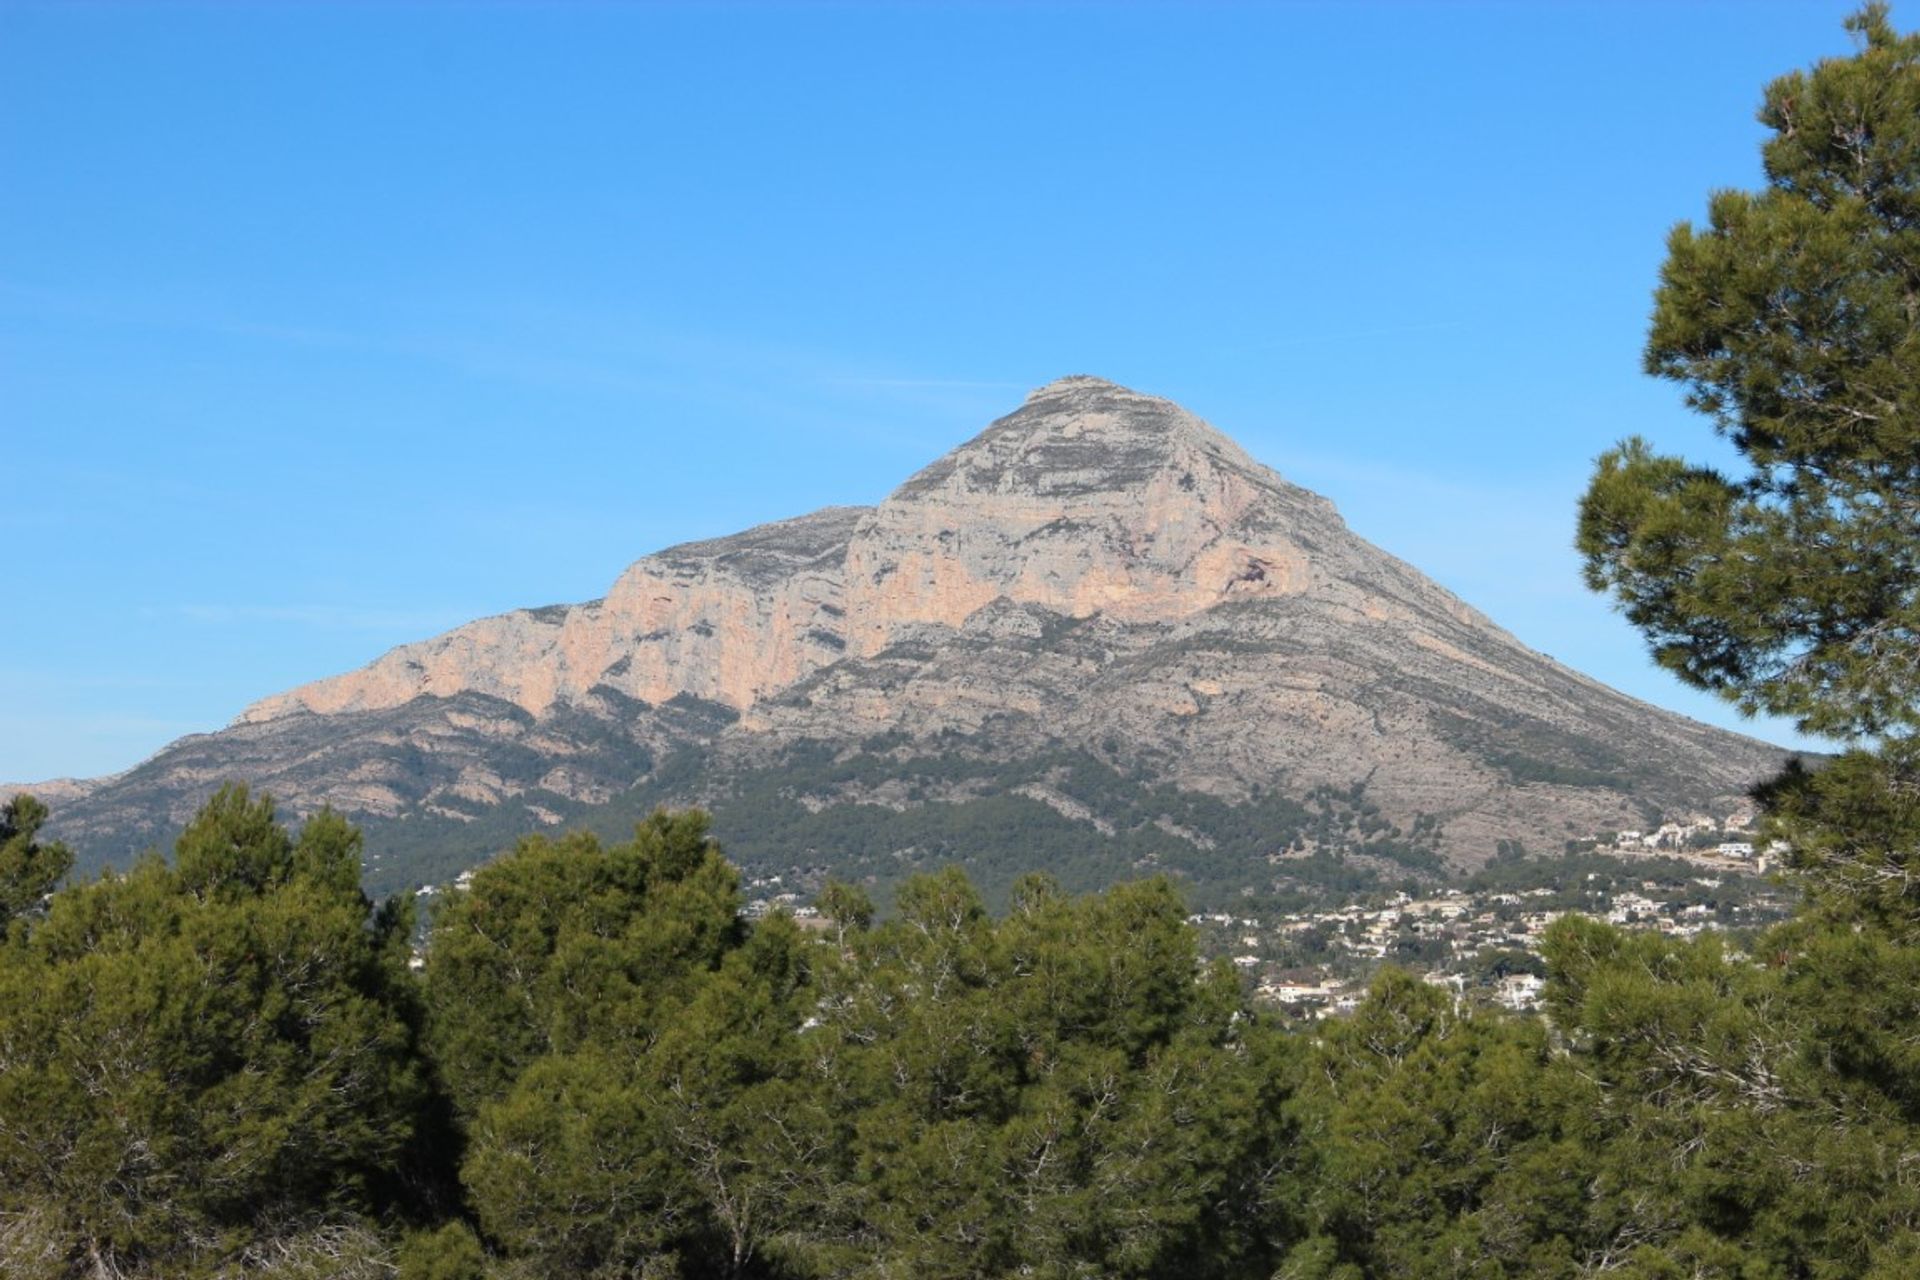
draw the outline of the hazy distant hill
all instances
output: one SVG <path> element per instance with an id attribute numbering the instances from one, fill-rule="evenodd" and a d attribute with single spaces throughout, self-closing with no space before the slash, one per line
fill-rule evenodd
<path id="1" fill-rule="evenodd" d="M 653 803 L 698 801 L 714 807 L 730 851 L 750 867 L 830 867 L 883 880 L 923 863 L 965 859 L 989 883 L 1010 869 L 1050 866 L 1078 886 L 1157 866 L 1189 875 L 1205 897 L 1302 880 L 1440 871 L 1485 862 L 1501 839 L 1556 852 L 1565 840 L 1681 813 L 1727 814 L 1783 752 L 1633 701 L 1534 652 L 1415 570 L 1350 533 L 1328 500 L 1289 483 L 1177 405 L 1081 376 L 1041 387 L 1016 411 L 909 479 L 876 508 L 836 508 L 644 557 L 598 601 L 506 613 L 394 650 L 361 669 L 263 699 L 222 732 L 183 739 L 127 773 L 66 792 L 54 828 L 94 863 L 162 838 L 227 777 L 268 789 L 297 813 L 329 803 L 368 825 L 381 887 L 441 878 L 526 832 L 564 821 L 616 825 Z"/>

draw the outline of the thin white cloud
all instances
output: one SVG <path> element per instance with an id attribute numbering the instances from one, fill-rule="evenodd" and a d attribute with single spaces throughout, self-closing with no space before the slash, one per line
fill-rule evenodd
<path id="1" fill-rule="evenodd" d="M 51 315 L 101 324 L 170 329 L 261 339 L 306 346 L 370 346 L 368 336 L 352 331 L 308 325 L 256 320 L 175 308 L 168 309 L 116 299 L 83 295 L 0 279 L 0 305 L 13 304 L 30 314 Z"/>
<path id="2" fill-rule="evenodd" d="M 860 377 L 826 377 L 820 381 L 827 385 L 858 388 L 914 390 L 946 389 L 1027 390 L 1027 384 L 1015 381 L 951 379 Z"/>
<path id="3" fill-rule="evenodd" d="M 1272 351 L 1296 347 L 1310 347 L 1350 343 L 1388 337 L 1456 330 L 1466 327 L 1467 321 L 1462 318 L 1409 324 L 1351 329 L 1337 329 L 1307 334 L 1285 335 L 1243 346 L 1233 347 L 1222 354 L 1237 355 Z"/>
<path id="4" fill-rule="evenodd" d="M 51 689 L 62 691 L 97 690 L 169 689 L 189 687 L 192 682 L 172 678 L 126 673 L 81 673 L 11 668 L 0 668 L 0 692 L 46 692 Z"/>
<path id="5" fill-rule="evenodd" d="M 200 624 L 218 626 L 264 623 L 341 630 L 437 629 L 455 625 L 479 615 L 455 610 L 412 610 L 330 605 L 274 605 L 182 604 L 142 609 L 144 618 L 176 618 Z"/>
<path id="6" fill-rule="evenodd" d="M 103 713 L 95 714 L 27 716 L 10 722 L 32 732 L 44 730 L 96 735 L 159 734 L 172 738 L 188 733 L 204 731 L 207 726 L 200 721 L 166 717 Z"/>

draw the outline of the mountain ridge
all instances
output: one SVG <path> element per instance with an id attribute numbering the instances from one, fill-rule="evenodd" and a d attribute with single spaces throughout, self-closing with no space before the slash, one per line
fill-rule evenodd
<path id="1" fill-rule="evenodd" d="M 1037 804 L 1062 821 L 1121 831 L 1102 804 L 1177 842 L 1141 835 L 1135 861 L 1225 847 L 1171 810 L 1204 810 L 1216 830 L 1238 829 L 1234 809 L 1352 792 L 1413 865 L 1471 867 L 1505 839 L 1546 847 L 1663 813 L 1733 808 L 1787 753 L 1634 701 L 1533 651 L 1448 590 L 1352 533 L 1329 500 L 1289 482 L 1179 405 L 1084 375 L 1041 386 L 1015 410 L 909 477 L 876 506 L 831 508 L 642 556 L 598 600 L 495 615 L 389 651 L 364 667 L 258 700 L 222 732 L 187 739 L 73 799 L 56 823 L 84 845 L 116 821 L 158 834 L 226 771 L 266 785 L 298 812 L 327 803 L 379 824 L 530 829 L 614 809 L 622 796 L 728 805 L 730 792 L 761 794 L 767 824 L 801 823 L 832 860 L 833 814 L 866 825 L 875 806 L 928 823 L 923 807 Z M 1277 808 L 1271 849 L 1253 833 L 1241 841 L 1249 884 L 1286 876 L 1307 819 Z M 812 778 L 822 750 L 861 777 L 780 787 L 781 773 Z M 1319 840 L 1327 857 L 1363 855 L 1352 821 L 1342 841 Z M 1155 789 L 1171 788 L 1163 813 L 1140 808 Z M 671 790 L 696 756 L 706 772 Z M 1071 795 L 1069 775 L 1105 799 Z"/>

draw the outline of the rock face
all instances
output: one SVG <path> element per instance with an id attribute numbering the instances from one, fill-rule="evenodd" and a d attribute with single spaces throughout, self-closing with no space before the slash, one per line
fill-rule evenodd
<path id="1" fill-rule="evenodd" d="M 806 845 L 758 848 L 765 857 L 831 864 L 848 848 L 900 859 L 985 856 L 964 835 L 982 815 L 1023 815 L 1117 874 L 1155 864 L 1253 890 L 1287 881 L 1302 860 L 1393 861 L 1426 875 L 1483 861 L 1503 839 L 1541 848 L 1670 813 L 1730 811 L 1783 753 L 1630 700 L 1533 652 L 1424 576 L 1351 534 L 1327 500 L 1289 483 L 1175 404 L 1078 376 L 1041 387 L 1016 411 L 909 479 L 875 509 L 835 508 L 642 558 L 597 602 L 509 612 L 391 652 L 364 668 L 261 700 L 224 732 L 184 740 L 137 768 L 75 796 L 56 826 L 84 850 L 158 836 L 229 775 L 265 786 L 299 812 L 329 802 L 435 866 L 482 859 L 515 830 L 663 801 L 698 801 L 744 813 Z"/>
<path id="2" fill-rule="evenodd" d="M 642 559 L 625 571 L 605 598 L 575 606 L 555 605 L 482 619 L 431 639 L 395 649 L 365 668 L 264 699 L 241 713 L 240 723 L 263 723 L 301 712 L 327 714 L 395 708 L 420 697 L 475 692 L 502 699 L 538 717 L 559 705 L 579 702 L 599 685 L 647 702 L 662 702 L 682 693 L 741 709 L 840 654 L 841 574 L 848 538 L 864 510 L 839 507 L 762 527 L 729 538 L 688 544 Z"/>
<path id="3" fill-rule="evenodd" d="M 1041 388 L 1020 410 L 908 480 L 858 526 L 845 557 L 849 651 L 859 657 L 879 652 L 903 629 L 926 623 L 959 628 L 978 610 L 1001 599 L 1079 618 L 1102 614 L 1123 622 L 1165 622 L 1210 608 L 1229 598 L 1276 598 L 1308 590 L 1316 576 L 1303 538 L 1333 518 L 1330 504 L 1279 479 L 1215 430 L 1172 404 L 1092 379 L 1072 378 Z"/>

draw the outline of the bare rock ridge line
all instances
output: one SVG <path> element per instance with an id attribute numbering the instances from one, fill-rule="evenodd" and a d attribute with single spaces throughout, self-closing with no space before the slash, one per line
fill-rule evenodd
<path id="1" fill-rule="evenodd" d="M 1055 381 L 869 508 L 832 508 L 640 558 L 597 601 L 508 612 L 391 651 L 365 667 L 258 701 L 222 732 L 183 739 L 122 775 L 68 786 L 52 826 L 97 862 L 166 835 L 220 782 L 235 777 L 265 788 L 296 814 L 329 804 L 368 824 L 406 867 L 384 866 L 388 884 L 483 857 L 516 832 L 655 803 L 706 803 L 736 852 L 853 863 L 872 874 L 944 858 L 981 858 L 1036 831 L 1110 878 L 1160 866 L 1254 889 L 1285 883 L 1302 856 L 1399 860 L 1423 874 L 1482 862 L 1502 839 L 1544 849 L 1667 814 L 1728 813 L 1783 759 L 1780 750 L 1641 704 L 1535 653 L 1433 581 L 1350 532 L 1327 499 L 1290 483 L 1180 406 L 1093 377 Z"/>
<path id="2" fill-rule="evenodd" d="M 845 656 L 871 656 L 914 625 L 962 626 L 975 611 L 1002 599 L 1082 618 L 1098 613 L 1129 621 L 1167 621 L 1227 600 L 1314 592 L 1363 612 L 1436 610 L 1459 619 L 1478 615 L 1409 570 L 1368 593 L 1342 589 L 1351 538 L 1326 499 L 1287 483 L 1213 428 L 1175 405 L 1093 377 L 1069 377 L 1041 388 L 1016 412 L 909 479 L 877 508 L 832 508 L 718 539 L 674 547 L 636 562 L 598 602 L 513 611 L 396 649 L 367 667 L 264 699 L 243 711 L 238 721 L 252 724 L 295 713 L 379 710 L 422 696 L 475 692 L 503 698 L 537 715 L 602 685 L 653 704 L 683 693 L 742 710 Z"/>
<path id="3" fill-rule="evenodd" d="M 397 706 L 420 696 L 477 692 L 504 699 L 536 715 L 582 698 L 598 684 L 651 703 L 684 694 L 742 707 L 836 656 L 844 645 L 837 631 L 841 595 L 840 564 L 862 509 L 835 508 L 757 528 L 726 539 L 678 546 L 645 558 L 625 570 L 603 599 L 576 605 L 523 610 L 478 620 L 428 640 L 397 648 L 361 670 L 326 679 L 257 702 L 240 714 L 239 723 L 258 723 L 290 714 L 377 710 Z"/>

